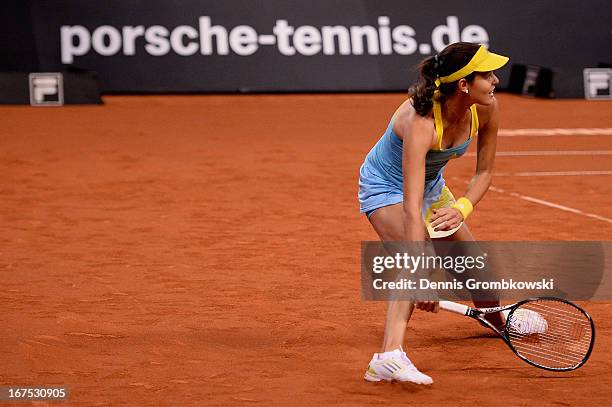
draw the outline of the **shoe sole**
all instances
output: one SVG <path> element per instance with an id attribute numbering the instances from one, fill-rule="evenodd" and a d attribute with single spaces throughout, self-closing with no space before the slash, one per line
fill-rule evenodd
<path id="1" fill-rule="evenodd" d="M 383 380 L 380 377 L 372 375 L 369 371 L 366 371 L 364 378 L 366 381 L 373 382 L 379 382 Z M 392 380 L 387 380 L 390 381 Z"/>
<path id="2" fill-rule="evenodd" d="M 380 378 L 379 376 L 375 376 L 370 373 L 367 370 L 364 376 L 364 380 L 365 380 L 369 382 L 380 382 L 382 381 L 404 383 L 410 383 L 420 385 L 430 385 L 434 383 L 419 383 L 411 381 L 402 381 L 395 379 Z"/>

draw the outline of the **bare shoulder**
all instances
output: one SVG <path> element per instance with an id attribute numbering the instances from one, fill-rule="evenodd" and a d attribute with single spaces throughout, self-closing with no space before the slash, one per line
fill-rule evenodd
<path id="1" fill-rule="evenodd" d="M 490 105 L 477 105 L 477 111 L 478 115 L 479 127 L 483 127 L 493 119 L 497 119 L 499 112 L 499 103 L 495 97 Z"/>
<path id="2" fill-rule="evenodd" d="M 419 137 L 429 138 L 435 130 L 433 118 L 431 115 L 424 117 L 418 114 L 408 99 L 397 111 L 394 118 L 393 131 L 403 140 L 406 135 L 413 135 L 413 137 Z"/>

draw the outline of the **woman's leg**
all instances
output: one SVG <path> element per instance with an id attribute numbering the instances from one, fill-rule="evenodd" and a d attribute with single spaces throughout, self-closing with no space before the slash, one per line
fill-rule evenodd
<path id="1" fill-rule="evenodd" d="M 407 323 L 411 316 L 414 306 L 413 301 L 389 300 L 385 328 L 385 333 L 381 353 L 375 353 L 364 376 L 364 380 L 376 382 L 381 380 L 407 382 L 427 385 L 433 383 L 433 379 L 422 373 L 416 368 L 402 349 Z M 402 203 L 400 203 L 377 209 L 370 217 L 370 221 L 383 242 L 404 241 L 404 227 L 405 223 Z M 419 303 L 420 308 L 425 303 Z M 432 306 L 428 302 L 426 306 Z"/>
<path id="2" fill-rule="evenodd" d="M 382 352 L 398 349 L 403 343 L 407 324 L 415 307 L 413 301 L 390 300 L 388 306 L 385 327 L 385 332 L 382 347 Z M 370 217 L 369 219 L 375 230 L 383 242 L 398 241 L 404 240 L 404 216 L 402 202 L 377 209 Z"/>

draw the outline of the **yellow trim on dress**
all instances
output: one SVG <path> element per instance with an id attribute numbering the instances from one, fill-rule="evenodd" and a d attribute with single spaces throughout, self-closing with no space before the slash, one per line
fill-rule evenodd
<path id="1" fill-rule="evenodd" d="M 436 147 L 435 151 L 443 151 L 446 150 L 442 148 L 443 128 L 443 123 L 442 116 L 441 107 L 440 103 L 434 100 L 433 105 L 434 121 L 437 138 Z M 470 131 L 468 140 L 477 135 L 479 123 L 478 119 L 477 108 L 475 104 L 470 106 L 471 116 L 471 124 Z"/>
<path id="2" fill-rule="evenodd" d="M 477 106 L 475 104 L 470 107 L 472 114 L 472 124 L 470 138 L 471 138 L 477 135 L 479 127 L 479 123 L 477 110 Z"/>

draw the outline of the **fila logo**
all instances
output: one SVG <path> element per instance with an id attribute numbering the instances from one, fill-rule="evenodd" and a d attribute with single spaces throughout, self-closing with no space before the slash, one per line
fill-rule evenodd
<path id="1" fill-rule="evenodd" d="M 587 68 L 583 70 L 585 98 L 588 99 L 612 99 L 612 69 L 608 68 Z"/>
<path id="2" fill-rule="evenodd" d="M 64 98 L 63 77 L 61 73 L 29 73 L 30 104 L 33 106 L 60 106 L 64 104 Z"/>

